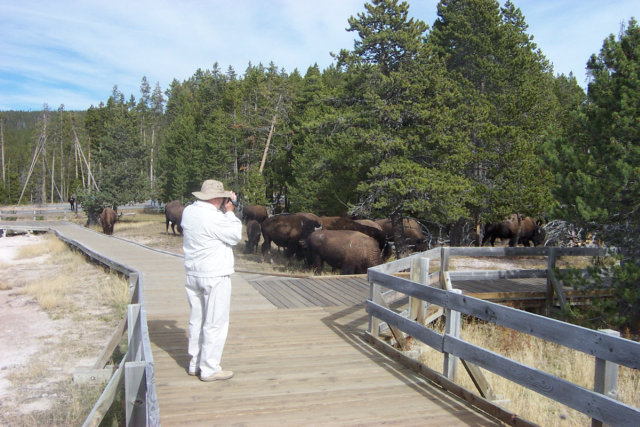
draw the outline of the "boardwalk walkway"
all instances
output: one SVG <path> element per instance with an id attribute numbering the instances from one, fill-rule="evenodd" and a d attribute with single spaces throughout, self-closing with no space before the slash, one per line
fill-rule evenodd
<path id="1" fill-rule="evenodd" d="M 328 287 L 324 295 L 316 291 L 316 303 L 300 303 L 298 308 L 287 308 L 284 304 L 276 305 L 263 296 L 266 284 L 263 277 L 237 273 L 233 275 L 231 323 L 222 363 L 224 368 L 236 371 L 234 379 L 224 382 L 204 383 L 186 374 L 188 306 L 183 286 L 184 278 L 182 258 L 65 222 L 37 223 L 33 226 L 55 228 L 57 232 L 108 258 L 138 271 L 143 275 L 148 323 L 154 359 L 161 420 L 162 425 L 378 425 L 382 424 L 409 425 L 497 425 L 496 421 L 378 352 L 362 340 L 362 333 L 368 322 L 362 304 L 334 297 L 339 289 Z"/>

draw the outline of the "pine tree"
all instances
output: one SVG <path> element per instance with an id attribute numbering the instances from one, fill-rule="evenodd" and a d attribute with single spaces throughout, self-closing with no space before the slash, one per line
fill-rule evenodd
<path id="1" fill-rule="evenodd" d="M 568 219 L 599 229 L 610 243 L 621 247 L 628 255 L 640 253 L 640 243 L 637 238 L 640 215 L 640 119 L 637 114 L 640 109 L 640 28 L 635 20 L 631 19 L 618 38 L 611 35 L 605 40 L 599 55 L 593 54 L 586 65 L 591 80 L 588 86 L 587 101 L 577 119 L 582 128 L 578 138 L 567 138 L 557 145 L 552 153 L 556 156 L 555 168 L 558 185 L 557 195 L 562 203 L 558 211 Z"/>
<path id="2" fill-rule="evenodd" d="M 546 132 L 553 120 L 556 103 L 551 92 L 552 78 L 550 66 L 526 32 L 527 26 L 521 12 L 509 0 L 502 9 L 495 0 L 447 0 L 438 4 L 438 17 L 428 38 L 441 58 L 446 61 L 448 70 L 457 81 L 469 111 L 461 125 L 469 129 L 468 145 L 470 154 L 465 176 L 473 182 L 472 199 L 468 206 L 475 221 L 499 219 L 514 211 L 534 216 L 547 210 L 551 202 L 549 176 L 539 159 Z"/>
<path id="3" fill-rule="evenodd" d="M 105 204 L 117 207 L 133 202 L 141 202 L 147 199 L 149 195 L 149 187 L 147 177 L 145 173 L 145 150 L 139 137 L 139 126 L 138 117 L 134 110 L 136 102 L 124 102 L 124 97 L 115 87 L 112 95 L 104 106 L 88 109 L 85 124 L 90 139 L 92 155 L 96 166 L 92 169 Z"/>
<path id="4" fill-rule="evenodd" d="M 338 63 L 347 69 L 346 103 L 350 114 L 350 136 L 354 141 L 353 150 L 359 154 L 358 160 L 367 172 L 355 182 L 362 198 L 356 210 L 368 216 L 391 216 L 398 257 L 407 253 L 402 241 L 402 217 L 408 215 L 428 216 L 434 222 L 445 221 L 452 217 L 464 214 L 463 202 L 468 192 L 465 177 L 456 174 L 460 167 L 459 161 L 465 154 L 452 136 L 457 132 L 450 126 L 455 123 L 457 91 L 448 78 L 444 65 L 423 41 L 427 27 L 423 22 L 408 18 L 408 3 L 391 0 L 377 0 L 365 5 L 367 12 L 349 20 L 349 31 L 356 31 L 361 39 L 355 43 L 353 52 L 341 51 Z"/>

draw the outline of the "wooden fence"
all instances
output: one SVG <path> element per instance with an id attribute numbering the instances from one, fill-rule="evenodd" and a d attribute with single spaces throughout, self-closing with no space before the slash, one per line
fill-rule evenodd
<path id="1" fill-rule="evenodd" d="M 82 426 L 95 426 L 99 425 L 114 401 L 123 384 L 125 393 L 125 418 L 127 426 L 160 426 L 158 401 L 156 391 L 154 369 L 154 364 L 147 324 L 143 290 L 143 276 L 138 272 L 130 267 L 115 262 L 75 241 L 66 238 L 56 231 L 57 236 L 68 244 L 80 250 L 91 258 L 129 278 L 130 298 L 130 303 L 127 308 L 126 321 L 128 344 L 127 351 L 118 368 L 111 377 L 103 392 Z M 101 353 L 99 360 L 106 362 L 119 342 L 123 332 L 125 323 L 121 323 Z M 103 368 L 98 361 L 97 369 Z"/>
<path id="2" fill-rule="evenodd" d="M 443 353 L 445 357 L 442 375 L 416 362 L 400 358 L 406 364 L 429 374 L 440 384 L 467 399 L 469 393 L 452 382 L 456 372 L 457 360 L 461 360 L 477 386 L 481 396 L 471 396 L 469 400 L 475 401 L 479 406 L 510 424 L 526 424 L 526 420 L 514 419 L 511 415 L 488 409 L 487 400 L 491 400 L 492 392 L 477 367 L 481 367 L 592 417 L 594 426 L 606 423 L 618 426 L 627 425 L 640 425 L 640 410 L 615 400 L 617 389 L 617 365 L 640 369 L 640 344 L 603 331 L 596 331 L 464 295 L 452 288 L 451 279 L 469 277 L 490 279 L 500 277 L 548 277 L 548 291 L 561 292 L 561 286 L 557 284 L 552 269 L 558 256 L 602 256 L 603 250 L 596 248 L 439 248 L 369 269 L 368 274 L 371 294 L 366 306 L 369 317 L 368 339 L 378 347 L 392 353 L 392 349 L 378 338 L 382 322 L 386 323 L 401 346 L 406 334 Z M 595 356 L 596 360 L 596 371 L 593 391 L 559 378 L 527 366 L 462 340 L 459 333 L 460 313 L 506 327 Z M 450 256 L 529 256 L 534 255 L 548 257 L 548 270 L 518 271 L 449 272 L 448 265 Z M 391 309 L 389 301 L 395 295 L 409 295 L 409 314 L 398 313 Z M 444 311 L 446 318 L 445 334 L 439 334 L 425 325 Z M 428 266 L 432 259 L 440 259 L 440 270 L 429 274 Z M 392 274 L 411 269 L 410 280 Z M 441 287 L 429 286 L 431 282 Z M 382 294 L 383 287 L 389 290 Z"/>

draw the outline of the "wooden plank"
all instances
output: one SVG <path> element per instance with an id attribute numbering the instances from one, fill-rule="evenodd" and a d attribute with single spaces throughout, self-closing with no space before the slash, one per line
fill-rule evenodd
<path id="1" fill-rule="evenodd" d="M 111 357 L 116 347 L 120 342 L 124 334 L 124 331 L 127 326 L 127 315 L 125 314 L 114 331 L 110 339 L 105 346 L 104 346 L 92 368 L 95 369 L 102 369 L 107 363 Z"/>
<path id="2" fill-rule="evenodd" d="M 313 284 L 306 281 L 302 281 L 299 285 L 315 298 L 320 301 L 322 306 L 326 306 L 343 305 L 343 301 L 341 299 L 330 293 L 323 293 L 315 286 Z"/>
<path id="3" fill-rule="evenodd" d="M 364 337 L 377 348 L 383 351 L 404 365 L 420 373 L 430 380 L 452 393 L 460 397 L 489 414 L 497 418 L 508 425 L 519 426 L 537 426 L 515 414 L 504 409 L 458 385 L 432 369 L 410 358 L 378 339 L 366 333 Z"/>
<path id="4" fill-rule="evenodd" d="M 440 306 L 462 312 L 469 315 L 523 332 L 620 364 L 637 369 L 640 369 L 640 344 L 633 341 L 615 337 L 585 328 L 493 303 L 481 300 L 465 295 L 457 295 L 441 290 L 416 284 L 408 280 L 382 274 L 374 271 L 369 271 L 370 279 L 387 287 L 428 301 Z"/>
<path id="5" fill-rule="evenodd" d="M 314 293 L 323 295 L 334 302 L 330 304 L 317 304 L 321 306 L 334 305 L 351 305 L 350 296 L 345 294 L 344 289 L 341 289 L 342 281 L 336 278 L 335 279 L 325 280 L 317 278 L 311 279 L 301 279 L 300 286 L 303 286 L 309 293 L 312 289 Z"/>
<path id="6" fill-rule="evenodd" d="M 640 343 L 613 336 L 586 328 L 570 324 L 553 319 L 470 297 L 450 294 L 446 304 L 450 304 L 452 308 L 480 319 L 511 328 L 598 357 L 636 369 L 640 369 Z"/>
<path id="7" fill-rule="evenodd" d="M 290 279 L 288 280 L 281 278 L 269 281 L 269 286 L 275 286 L 282 297 L 287 299 L 289 307 L 303 307 L 307 306 L 310 307 L 316 305 L 312 302 L 310 302 L 306 293 L 300 291 L 300 287 L 295 286 L 295 281 Z"/>
<path id="8" fill-rule="evenodd" d="M 282 297 L 280 293 L 276 291 L 266 283 L 261 281 L 253 281 L 252 284 L 257 287 L 258 291 L 266 298 L 278 308 L 288 308 L 288 301 Z"/>
<path id="9" fill-rule="evenodd" d="M 125 377 L 125 394 L 126 426 L 139 426 L 146 425 L 146 416 L 145 379 L 145 362 L 139 361 L 134 362 L 126 362 L 124 375 Z"/>
<path id="10" fill-rule="evenodd" d="M 530 269 L 528 270 L 486 270 L 464 271 L 450 271 L 449 273 L 452 281 L 465 280 L 484 280 L 507 279 L 532 278 L 546 278 L 547 270 L 537 269 Z"/>
<path id="11" fill-rule="evenodd" d="M 606 423 L 618 426 L 635 426 L 640 425 L 640 410 L 634 408 L 598 393 L 588 390 L 562 379 L 519 363 L 446 334 L 444 340 L 444 350 L 504 377 L 534 391 Z"/>
<path id="12" fill-rule="evenodd" d="M 354 279 L 330 280 L 319 279 L 325 289 L 333 294 L 343 297 L 344 305 L 355 305 L 363 303 L 367 298 L 369 289 L 368 286 L 356 287 L 357 282 L 351 281 Z"/>
<path id="13" fill-rule="evenodd" d="M 368 313 L 387 323 L 388 325 L 392 325 L 400 330 L 439 351 L 442 353 L 443 335 L 422 326 L 382 306 L 368 300 L 366 305 L 366 309 Z"/>

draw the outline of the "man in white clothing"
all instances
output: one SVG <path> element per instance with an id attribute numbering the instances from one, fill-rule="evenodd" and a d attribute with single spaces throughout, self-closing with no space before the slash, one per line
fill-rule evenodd
<path id="1" fill-rule="evenodd" d="M 231 290 L 230 276 L 234 271 L 234 256 L 231 247 L 241 241 L 242 223 L 234 213 L 237 197 L 233 191 L 225 191 L 222 183 L 214 180 L 205 180 L 200 190 L 192 193 L 198 200 L 184 209 L 182 217 L 184 259 L 186 274 L 186 291 L 191 309 L 189 324 L 189 337 L 188 352 L 191 357 L 188 369 L 189 375 L 199 375 L 201 381 L 227 380 L 233 376 L 233 372 L 221 369 L 220 362 L 228 331 Z"/>

